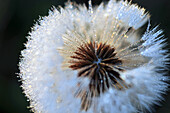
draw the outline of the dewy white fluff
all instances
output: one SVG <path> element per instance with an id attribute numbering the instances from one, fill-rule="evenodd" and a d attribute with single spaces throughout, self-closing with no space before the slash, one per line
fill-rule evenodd
<path id="1" fill-rule="evenodd" d="M 60 8 L 60 10 L 53 8 L 47 17 L 42 17 L 34 26 L 29 34 L 27 43 L 25 44 L 26 49 L 21 52 L 22 56 L 19 66 L 20 72 L 20 77 L 22 81 L 22 87 L 26 96 L 30 102 L 30 107 L 34 112 L 41 113 L 134 113 L 140 112 L 142 113 L 147 111 L 151 112 L 154 110 L 152 105 L 159 105 L 161 100 L 163 100 L 162 95 L 166 93 L 168 86 L 167 82 L 168 78 L 165 74 L 168 58 L 167 50 L 163 49 L 165 46 L 165 39 L 163 37 L 162 30 L 158 30 L 158 27 L 151 28 L 149 23 L 146 31 L 142 36 L 138 34 L 139 28 L 149 21 L 149 15 L 145 13 L 145 9 L 139 7 L 126 1 L 120 0 L 122 1 L 111 0 L 105 5 L 102 4 L 93 8 L 89 0 L 89 7 L 78 5 L 75 6 L 68 2 L 65 8 Z M 121 80 L 115 77 L 116 81 L 120 81 L 116 84 L 112 83 L 115 87 L 106 88 L 104 93 L 102 93 L 98 96 L 88 96 L 88 99 L 91 99 L 91 105 L 86 110 L 86 105 L 90 104 L 81 105 L 84 98 L 83 95 L 76 96 L 76 91 L 79 90 L 90 92 L 89 87 L 90 79 L 87 77 L 78 77 L 78 70 L 69 68 L 71 57 L 84 42 L 88 42 L 93 41 L 96 43 L 104 43 L 115 49 L 116 57 L 120 58 L 123 64 L 119 65 L 115 65 L 114 70 L 117 67 L 121 68 L 125 71 L 116 70 L 120 73 Z M 121 87 L 121 85 L 126 83 L 127 87 Z M 99 59 L 98 63 L 101 63 Z M 79 83 L 81 83 L 79 88 Z"/>

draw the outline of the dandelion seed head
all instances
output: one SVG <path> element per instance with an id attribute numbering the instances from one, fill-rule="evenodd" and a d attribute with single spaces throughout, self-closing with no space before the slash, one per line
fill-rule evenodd
<path id="1" fill-rule="evenodd" d="M 123 0 L 119 1 L 111 0 L 106 4 L 101 3 L 99 6 L 92 7 L 90 0 L 88 9 L 85 5 L 74 5 L 70 2 L 66 3 L 65 8 L 60 8 L 60 10 L 53 8 L 46 17 L 42 17 L 32 29 L 27 38 L 26 49 L 21 52 L 22 56 L 19 66 L 20 72 L 20 77 L 22 81 L 22 87 L 30 102 L 30 107 L 34 112 L 53 113 L 55 112 L 60 113 L 117 113 L 150 112 L 154 111 L 152 105 L 160 105 L 160 101 L 163 100 L 162 95 L 166 93 L 168 86 L 167 82 L 169 78 L 162 72 L 165 72 L 169 60 L 167 50 L 163 49 L 165 46 L 165 40 L 163 37 L 163 31 L 158 29 L 158 26 L 151 29 L 149 21 L 150 17 L 148 13 L 144 9 L 136 5 Z M 148 21 L 148 27 L 143 35 L 139 35 L 139 28 L 145 24 Z"/>

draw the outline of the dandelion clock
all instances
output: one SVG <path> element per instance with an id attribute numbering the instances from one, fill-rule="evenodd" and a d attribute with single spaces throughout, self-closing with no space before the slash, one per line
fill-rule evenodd
<path id="1" fill-rule="evenodd" d="M 149 14 L 144 9 L 134 4 L 121 0 L 119 1 L 111 0 L 107 3 L 102 3 L 98 6 L 92 6 L 90 0 L 88 8 L 84 5 L 78 5 L 71 2 L 67 2 L 65 7 L 58 10 L 53 7 L 48 16 L 40 18 L 34 26 L 29 34 L 27 43 L 25 45 L 26 49 L 21 52 L 21 59 L 19 64 L 20 74 L 19 73 L 22 83 L 22 87 L 26 96 L 29 100 L 32 111 L 38 113 L 139 113 L 154 112 L 153 105 L 160 105 L 160 101 L 163 100 L 162 95 L 166 93 L 168 86 L 167 82 L 168 78 L 165 73 L 168 68 L 168 54 L 166 49 L 164 49 L 166 45 L 165 42 L 166 40 L 163 36 L 163 31 L 158 29 L 158 26 L 154 27 L 151 27 Z M 139 30 L 144 24 L 148 24 L 145 32 L 141 35 Z"/>

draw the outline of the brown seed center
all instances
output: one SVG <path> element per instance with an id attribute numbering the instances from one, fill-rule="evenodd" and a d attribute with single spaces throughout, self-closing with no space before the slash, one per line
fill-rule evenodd
<path id="1" fill-rule="evenodd" d="M 111 87 L 114 87 L 118 89 L 122 89 L 123 87 L 121 82 L 122 80 L 119 73 L 120 71 L 124 71 L 120 68 L 118 68 L 122 63 L 122 61 L 118 58 L 116 56 L 115 49 L 109 45 L 104 44 L 100 43 L 98 44 L 90 42 L 80 46 L 76 49 L 75 54 L 71 56 L 71 60 L 72 59 L 70 62 L 71 64 L 69 67 L 74 70 L 78 70 L 78 77 L 88 77 L 90 81 L 89 84 L 89 89 L 81 91 L 76 94 L 79 97 L 81 97 L 82 103 L 81 108 L 87 111 L 91 104 L 91 99 L 89 99 L 89 97 L 91 98 L 100 96 L 100 94 L 105 92 L 106 91 Z"/>

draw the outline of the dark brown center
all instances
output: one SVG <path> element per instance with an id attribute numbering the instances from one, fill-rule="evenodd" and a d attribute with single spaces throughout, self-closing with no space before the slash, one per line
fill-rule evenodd
<path id="1" fill-rule="evenodd" d="M 91 101 L 88 96 L 90 96 L 90 98 L 100 96 L 100 94 L 105 92 L 106 91 L 111 87 L 114 87 L 118 89 L 122 89 L 122 85 L 121 80 L 119 72 L 124 70 L 120 69 L 122 68 L 118 68 L 122 63 L 122 61 L 118 58 L 116 56 L 115 49 L 108 45 L 100 43 L 98 44 L 90 42 L 80 46 L 80 47 L 77 48 L 77 51 L 75 51 L 75 54 L 71 56 L 71 59 L 73 60 L 70 61 L 71 65 L 69 67 L 74 70 L 78 70 L 78 77 L 88 77 L 90 81 L 89 85 L 89 89 L 85 91 L 78 92 L 76 96 L 81 97 L 82 103 L 81 108 L 87 111 L 91 104 Z M 88 94 L 89 92 L 90 94 L 90 95 Z"/>

